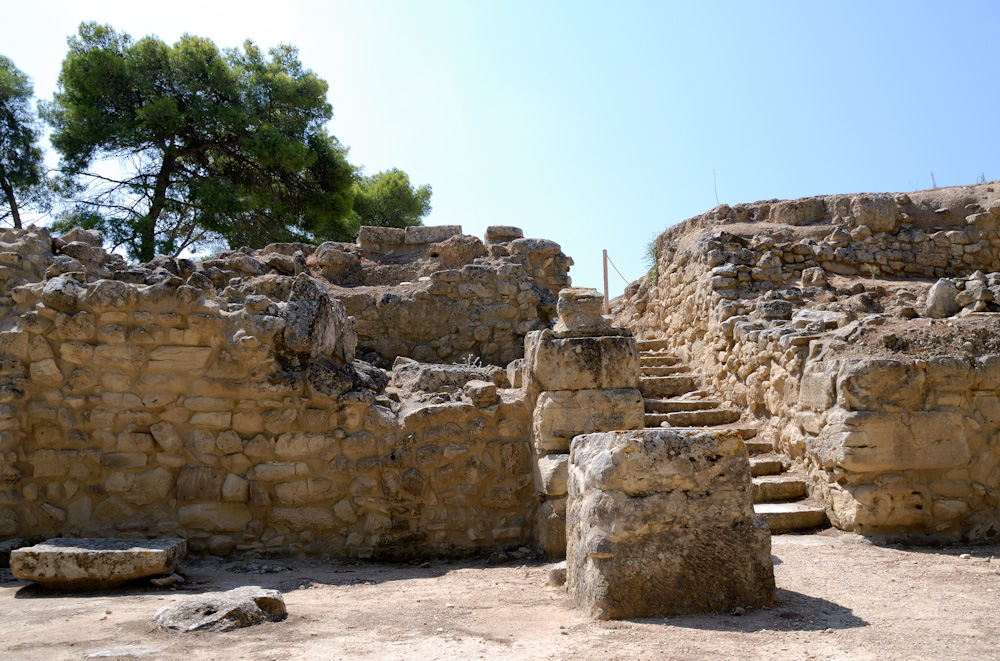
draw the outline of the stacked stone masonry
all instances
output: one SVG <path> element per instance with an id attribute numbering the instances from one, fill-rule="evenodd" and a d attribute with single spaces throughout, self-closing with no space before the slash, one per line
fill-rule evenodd
<path id="1" fill-rule="evenodd" d="M 542 551 L 552 558 L 563 557 L 566 552 L 567 473 L 571 440 L 578 435 L 603 431 L 641 429 L 643 425 L 642 395 L 638 389 L 639 355 L 636 341 L 628 329 L 611 327 L 601 315 L 603 299 L 595 289 L 568 288 L 559 293 L 558 320 L 553 330 L 534 331 L 528 335 L 522 370 L 527 395 L 532 404 L 532 437 L 535 488 L 541 505 L 538 512 L 535 537 Z"/>
<path id="2" fill-rule="evenodd" d="M 704 385 L 730 404 L 748 409 L 749 421 L 761 426 L 761 436 L 810 475 L 809 494 L 823 502 L 833 525 L 867 534 L 902 534 L 946 539 L 993 540 L 1000 536 L 1000 410 L 995 409 L 1000 385 L 1000 348 L 994 342 L 1000 287 L 1000 195 L 992 184 L 895 195 L 833 196 L 720 207 L 665 231 L 656 241 L 658 258 L 652 274 L 630 286 L 615 307 L 616 321 L 633 329 L 637 336 L 662 338 L 674 353 L 699 369 Z"/>
<path id="3" fill-rule="evenodd" d="M 401 235 L 374 227 L 363 232 L 358 244 L 278 244 L 259 251 L 237 251 L 203 262 L 159 256 L 151 263 L 135 266 L 104 250 L 99 234 L 78 229 L 55 239 L 42 229 L 9 230 L 0 237 L 0 495 L 0 540 L 60 535 L 104 537 L 183 537 L 194 552 L 254 552 L 274 556 L 307 553 L 355 557 L 419 557 L 515 547 L 532 542 L 536 507 L 531 439 L 531 402 L 524 388 L 511 388 L 505 370 L 489 366 L 522 356 L 523 335 L 550 322 L 571 261 L 552 242 L 521 238 L 519 229 L 491 227 L 485 244 L 455 228 L 409 228 Z M 422 370 L 401 359 L 391 374 L 370 363 L 388 365 L 403 355 L 446 363 L 486 363 L 486 368 L 449 365 Z M 405 270 L 413 283 L 364 284 Z"/>

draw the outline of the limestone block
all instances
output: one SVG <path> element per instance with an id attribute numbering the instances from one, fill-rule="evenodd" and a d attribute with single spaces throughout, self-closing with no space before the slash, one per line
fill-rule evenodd
<path id="1" fill-rule="evenodd" d="M 502 243 L 506 243 L 513 240 L 523 238 L 523 229 L 512 226 L 488 226 L 485 232 L 484 237 L 486 245 Z"/>
<path id="2" fill-rule="evenodd" d="M 807 451 L 826 468 L 840 467 L 847 470 L 866 473 L 918 469 L 936 469 L 967 465 L 972 457 L 965 433 L 964 416 L 959 412 L 922 411 L 911 413 L 888 413 L 876 411 L 847 411 L 835 409 L 828 414 L 825 426 L 819 436 L 807 439 Z"/>
<path id="3" fill-rule="evenodd" d="M 148 540 L 102 539 L 53 539 L 41 544 L 12 551 L 10 559 L 11 571 L 16 577 L 37 582 L 47 587 L 61 589 L 100 589 L 114 587 L 127 581 L 171 572 L 176 568 L 186 553 L 186 542 L 182 539 L 165 538 Z"/>
<path id="4" fill-rule="evenodd" d="M 599 431 L 641 429 L 644 424 L 644 411 L 641 393 L 636 388 L 602 390 L 556 391 L 544 391 L 537 400 L 533 423 L 533 437 L 536 451 L 542 454 L 568 451 L 570 441 L 574 436 Z"/>
<path id="5" fill-rule="evenodd" d="M 737 608 L 771 606 L 775 590 L 768 529 L 753 513 L 748 458 L 740 436 L 732 431 L 660 430 L 589 434 L 575 438 L 570 457 L 567 514 L 567 587 L 576 604 L 599 619 L 661 616 L 687 613 L 728 611 Z"/>
<path id="6" fill-rule="evenodd" d="M 460 365 L 430 364 L 400 357 L 396 359 L 391 374 L 390 385 L 409 392 L 435 392 L 446 387 L 462 387 L 470 381 L 492 381 L 488 371 L 483 368 Z"/>
<path id="7" fill-rule="evenodd" d="M 320 356 L 331 357 L 344 364 L 353 361 L 357 339 L 353 326 L 349 323 L 343 303 L 331 297 L 320 283 L 303 272 L 293 282 L 288 301 L 282 313 L 286 325 L 282 332 L 283 349 L 295 355 L 315 357 Z"/>
<path id="8" fill-rule="evenodd" d="M 166 451 L 171 452 L 178 450 L 183 444 L 181 439 L 172 425 L 168 422 L 159 422 L 150 426 L 150 432 L 157 443 Z"/>
<path id="9" fill-rule="evenodd" d="M 557 311 L 559 318 L 554 328 L 555 331 L 564 331 L 582 328 L 608 326 L 607 322 L 603 317 L 603 297 L 596 289 L 577 287 L 568 287 L 560 291 L 557 303 Z"/>
<path id="10" fill-rule="evenodd" d="M 185 466 L 180 472 L 177 481 L 176 498 L 181 501 L 206 500 L 219 500 L 221 496 L 221 490 L 225 475 L 223 470 L 219 468 L 211 468 L 199 466 Z"/>
<path id="11" fill-rule="evenodd" d="M 895 230 L 898 222 L 901 218 L 899 210 L 893 198 L 888 195 L 859 195 L 852 198 L 850 209 L 857 225 L 863 225 L 868 227 L 872 233 L 889 233 Z"/>
<path id="12" fill-rule="evenodd" d="M 462 234 L 462 227 L 459 225 L 445 225 L 441 226 L 416 226 L 404 228 L 404 243 L 409 244 L 422 244 L 435 243 L 446 240 L 453 236 Z"/>
<path id="13" fill-rule="evenodd" d="M 337 524 L 329 507 L 275 507 L 270 511 L 269 522 L 275 525 L 286 526 L 292 530 L 297 531 L 309 530 L 323 533 L 327 533 L 335 528 Z"/>
<path id="14" fill-rule="evenodd" d="M 64 379 L 64 375 L 60 370 L 54 359 L 49 358 L 41 361 L 32 363 L 30 367 L 30 376 L 32 380 L 41 383 L 61 383 Z"/>
<path id="15" fill-rule="evenodd" d="M 401 228 L 365 226 L 361 226 L 357 240 L 358 244 L 364 248 L 373 249 L 378 249 L 382 246 L 395 246 L 402 245 L 405 239 L 405 230 Z"/>
<path id="16" fill-rule="evenodd" d="M 835 400 L 834 377 L 839 364 L 835 362 L 822 362 L 807 364 L 800 382 L 798 406 L 805 409 L 822 412 L 833 406 Z"/>
<path id="17" fill-rule="evenodd" d="M 179 522 L 189 530 L 205 532 L 242 532 L 253 518 L 250 512 L 244 504 L 225 502 L 209 502 L 182 506 L 177 511 Z"/>
<path id="18" fill-rule="evenodd" d="M 110 310 L 115 311 L 126 309 L 135 302 L 136 294 L 136 287 L 125 282 L 103 279 L 91 284 L 87 289 L 84 299 L 85 303 L 98 312 Z"/>
<path id="19" fill-rule="evenodd" d="M 552 500 L 548 500 L 541 504 L 536 514 L 535 525 L 535 538 L 540 548 L 547 557 L 553 558 L 566 557 L 566 511 L 567 499 L 563 497 Z"/>
<path id="20" fill-rule="evenodd" d="M 841 361 L 836 381 L 836 389 L 839 406 L 851 410 L 878 410 L 887 404 L 895 405 L 907 410 L 918 410 L 924 408 L 924 396 L 925 374 L 916 364 L 894 360 L 861 358 Z"/>
<path id="21" fill-rule="evenodd" d="M 825 216 L 825 204 L 823 198 L 805 198 L 801 199 L 781 201 L 773 205 L 770 212 L 769 220 L 775 223 L 791 225 L 810 225 L 822 222 Z"/>
<path id="22" fill-rule="evenodd" d="M 93 360 L 94 364 L 104 369 L 115 369 L 132 370 L 140 368 L 146 360 L 146 350 L 139 346 L 128 345 L 98 344 L 94 350 Z"/>
<path id="23" fill-rule="evenodd" d="M 212 347 L 180 346 L 164 346 L 150 351 L 148 369 L 152 371 L 165 372 L 176 372 L 183 373 L 205 367 L 213 351 Z"/>
<path id="24" fill-rule="evenodd" d="M 496 385 L 491 381 L 473 380 L 466 383 L 463 389 L 464 394 L 470 398 L 478 407 L 482 408 L 491 406 L 497 403 L 498 399 Z"/>
<path id="25" fill-rule="evenodd" d="M 924 315 L 931 318 L 943 318 L 952 316 L 958 313 L 961 309 L 957 302 L 958 290 L 951 281 L 943 279 L 939 279 L 931 288 L 927 296 L 927 302 Z"/>
<path id="26" fill-rule="evenodd" d="M 557 339 L 550 333 L 544 332 L 530 333 L 526 339 L 526 358 L 531 379 L 542 390 L 567 390 L 637 388 L 639 375 L 639 352 L 634 337 L 599 336 Z"/>
<path id="27" fill-rule="evenodd" d="M 551 498 L 565 495 L 567 491 L 567 483 L 569 454 L 553 454 L 537 458 L 539 478 L 536 484 L 536 490 Z"/>

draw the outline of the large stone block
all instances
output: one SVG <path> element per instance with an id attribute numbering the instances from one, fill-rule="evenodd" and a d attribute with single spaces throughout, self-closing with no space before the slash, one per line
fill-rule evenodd
<path id="1" fill-rule="evenodd" d="M 601 431 L 642 429 L 644 422 L 644 413 L 642 396 L 639 390 L 632 388 L 618 389 L 570 391 L 566 390 L 542 392 L 537 401 L 533 424 L 533 437 L 536 449 L 541 454 L 568 451 L 570 440 L 577 435 Z"/>
<path id="2" fill-rule="evenodd" d="M 597 618 L 649 617 L 698 612 L 718 612 L 740 607 L 771 606 L 775 590 L 768 528 L 753 513 L 748 457 L 740 436 L 734 432 L 663 429 L 589 434 L 574 438 L 570 458 L 567 513 L 567 580 L 570 593 L 577 604 Z"/>
<path id="3" fill-rule="evenodd" d="M 558 339 L 551 334 L 542 332 L 529 335 L 526 344 L 526 352 L 531 377 L 541 390 L 569 390 L 594 389 L 637 388 L 639 375 L 639 353 L 635 339 L 630 336 L 601 336 Z"/>
<path id="4" fill-rule="evenodd" d="M 819 436 L 807 440 L 807 451 L 827 469 L 838 467 L 855 472 L 868 473 L 891 471 L 949 468 L 967 465 L 972 457 L 966 436 L 963 414 L 956 412 L 924 411 L 912 413 L 890 413 L 871 411 L 844 411 L 836 408 L 827 417 L 826 424 Z"/>
<path id="5" fill-rule="evenodd" d="M 47 587 L 63 589 L 85 589 L 114 587 L 130 580 L 167 573 L 175 569 L 186 553 L 186 542 L 182 539 L 165 538 L 148 540 L 103 539 L 53 539 L 41 544 L 12 551 L 10 559 L 11 571 L 16 577 L 37 582 Z"/>

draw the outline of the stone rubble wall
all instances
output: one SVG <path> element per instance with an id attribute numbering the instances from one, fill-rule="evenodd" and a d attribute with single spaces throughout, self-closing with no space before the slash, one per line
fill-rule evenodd
<path id="1" fill-rule="evenodd" d="M 519 547 L 532 540 L 535 508 L 530 440 L 531 410 L 524 389 L 499 388 L 479 373 L 437 381 L 433 393 L 388 386 L 385 372 L 356 359 L 354 321 L 312 267 L 308 246 L 281 245 L 253 254 L 238 251 L 205 262 L 159 257 L 148 265 L 132 266 L 102 248 L 99 234 L 77 230 L 54 240 L 43 230 L 29 229 L 0 236 L 0 279 L 6 304 L 0 317 L 0 539 L 51 536 L 184 537 L 195 552 L 253 552 L 274 556 L 303 553 L 348 557 L 407 558 Z"/>
<path id="2" fill-rule="evenodd" d="M 834 526 L 867 534 L 900 533 L 994 541 L 1000 533 L 1000 471 L 996 471 L 1000 441 L 1000 410 L 996 410 L 995 356 L 982 356 L 977 363 L 954 358 L 885 360 L 839 359 L 838 353 L 865 325 L 880 323 L 877 298 L 888 299 L 858 278 L 850 291 L 832 291 L 825 278 L 830 274 L 950 278 L 954 311 L 993 310 L 993 287 L 1000 283 L 990 272 L 1000 271 L 1000 207 L 990 186 L 946 207 L 935 206 L 932 191 L 907 195 L 838 196 L 721 207 L 667 230 L 657 240 L 656 283 L 648 277 L 630 286 L 615 311 L 617 323 L 631 327 L 638 337 L 667 338 L 673 351 L 701 372 L 705 386 L 729 403 L 748 409 L 748 420 L 762 426 L 762 434 L 811 473 L 810 494 L 824 501 Z M 892 302 L 904 317 L 917 316 L 924 300 L 901 291 Z M 788 240 L 787 227 L 797 227 L 827 238 Z M 931 223 L 943 226 L 934 232 L 919 228 Z"/>
<path id="3" fill-rule="evenodd" d="M 428 362 L 478 362 L 502 366 L 522 356 L 525 334 L 549 326 L 556 316 L 555 306 L 559 291 L 571 283 L 568 271 L 573 262 L 554 241 L 526 238 L 518 227 L 490 226 L 484 241 L 462 234 L 459 226 L 362 229 L 357 244 L 326 243 L 318 247 L 314 258 L 328 280 L 338 287 L 333 294 L 345 304 L 348 315 L 356 317 L 360 351 L 376 353 L 385 365 L 400 355 Z"/>

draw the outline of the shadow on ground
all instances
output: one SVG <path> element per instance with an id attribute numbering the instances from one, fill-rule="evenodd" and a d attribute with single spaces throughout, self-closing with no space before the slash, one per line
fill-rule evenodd
<path id="1" fill-rule="evenodd" d="M 647 623 L 662 621 L 665 625 L 684 628 L 751 633 L 765 630 L 780 631 L 817 631 L 850 629 L 868 626 L 868 622 L 854 615 L 851 610 L 827 600 L 784 589 L 777 589 L 773 608 L 748 610 L 744 615 L 723 614 L 707 615 L 689 615 L 666 618 L 662 620 L 646 619 L 633 621 Z"/>

